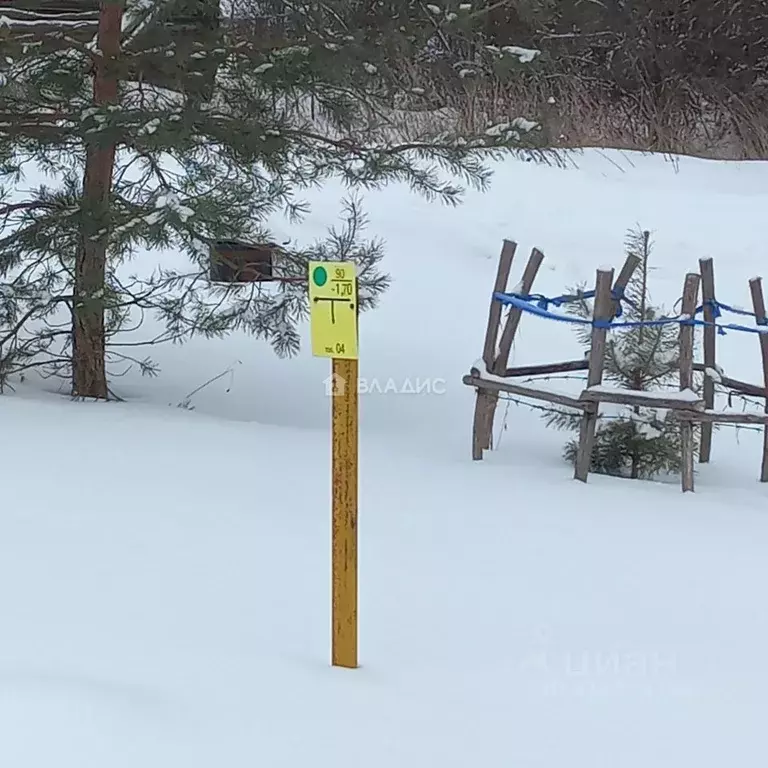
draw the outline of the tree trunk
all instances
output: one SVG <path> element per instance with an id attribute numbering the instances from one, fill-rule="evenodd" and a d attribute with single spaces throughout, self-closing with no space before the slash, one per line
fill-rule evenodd
<path id="1" fill-rule="evenodd" d="M 97 136 L 86 146 L 86 161 L 83 185 L 84 216 L 81 231 L 81 244 L 76 257 L 73 314 L 73 395 L 106 399 L 108 395 L 105 354 L 106 349 L 103 294 L 105 283 L 110 197 L 116 146 L 112 140 L 105 143 L 103 137 Z M 100 7 L 98 34 L 98 48 L 104 57 L 96 64 L 94 78 L 94 103 L 98 106 L 117 103 L 118 83 L 113 61 L 119 56 L 123 7 L 119 0 L 103 0 Z"/>

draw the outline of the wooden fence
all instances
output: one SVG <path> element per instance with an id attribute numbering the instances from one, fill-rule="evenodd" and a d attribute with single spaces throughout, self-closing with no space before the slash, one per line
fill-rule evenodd
<path id="1" fill-rule="evenodd" d="M 708 257 L 699 261 L 699 273 L 686 274 L 682 288 L 681 316 L 668 321 L 679 323 L 679 391 L 651 392 L 610 388 L 602 386 L 608 329 L 616 315 L 620 299 L 640 260 L 633 256 L 627 258 L 616 278 L 613 269 L 598 269 L 596 274 L 590 348 L 588 358 L 509 368 L 509 357 L 524 309 L 524 302 L 516 301 L 503 318 L 504 297 L 517 248 L 514 242 L 504 241 L 492 296 L 483 350 L 482 366 L 474 366 L 462 382 L 476 389 L 472 444 L 472 459 L 482 460 L 484 451 L 491 449 L 496 405 L 501 392 L 567 407 L 581 413 L 578 448 L 574 472 L 575 479 L 587 482 L 601 403 L 654 407 L 668 410 L 670 417 L 680 421 L 682 461 L 681 482 L 683 491 L 694 491 L 694 425 L 699 425 L 701 431 L 699 463 L 708 463 L 711 457 L 713 425 L 718 423 L 765 425 L 760 481 L 768 483 L 768 333 L 757 332 L 762 360 L 763 382 L 759 386 L 725 376 L 717 366 L 716 350 L 718 337 L 717 318 L 719 305 L 716 299 L 713 260 Z M 586 388 L 577 396 L 557 392 L 529 382 L 520 385 L 515 379 L 574 372 L 587 371 Z M 715 382 L 728 391 L 765 399 L 764 414 L 715 410 Z M 757 277 L 749 281 L 753 312 L 733 310 L 752 317 L 757 325 L 752 329 L 723 323 L 724 328 L 759 331 L 768 324 L 761 278 Z M 534 248 L 524 269 L 522 279 L 512 296 L 528 298 L 545 255 Z M 703 362 L 694 360 L 695 326 L 703 326 Z M 694 392 L 694 376 L 697 372 L 705 375 L 701 394 Z M 700 308 L 704 321 L 694 320 Z"/>

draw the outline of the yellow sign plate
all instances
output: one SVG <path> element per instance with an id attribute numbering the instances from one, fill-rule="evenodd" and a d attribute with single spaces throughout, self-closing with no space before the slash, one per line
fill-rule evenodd
<path id="1" fill-rule="evenodd" d="M 312 349 L 314 355 L 323 357 L 354 360 L 358 359 L 357 304 L 357 279 L 356 264 L 349 262 L 329 262 L 309 261 L 309 294 Z"/>

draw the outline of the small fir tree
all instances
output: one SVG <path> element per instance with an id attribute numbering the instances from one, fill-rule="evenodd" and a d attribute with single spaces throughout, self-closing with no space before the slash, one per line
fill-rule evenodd
<path id="1" fill-rule="evenodd" d="M 681 459 L 679 423 L 669 418 L 664 410 L 637 406 L 629 407 L 616 406 L 620 412 L 601 419 L 596 432 L 590 470 L 597 473 L 634 478 L 650 478 L 660 473 L 679 471 Z M 653 391 L 672 386 L 677 379 L 679 370 L 679 327 L 676 323 L 663 325 L 622 328 L 609 331 L 606 348 L 604 376 L 607 381 L 624 389 L 640 391 Z M 625 291 L 622 319 L 628 321 L 654 321 L 665 315 L 662 310 L 651 303 L 648 287 L 652 243 L 649 232 L 639 229 L 629 231 L 626 242 L 627 253 L 639 257 L 640 263 Z M 559 412 L 547 416 L 548 425 L 563 429 L 578 430 L 580 414 Z M 593 316 L 592 301 L 582 298 L 568 307 L 571 313 L 586 319 Z M 575 462 L 578 443 L 570 440 L 563 453 L 567 461 Z M 590 341 L 590 326 L 578 326 L 579 341 L 588 349 Z M 582 285 L 574 293 L 583 296 L 585 290 Z"/>

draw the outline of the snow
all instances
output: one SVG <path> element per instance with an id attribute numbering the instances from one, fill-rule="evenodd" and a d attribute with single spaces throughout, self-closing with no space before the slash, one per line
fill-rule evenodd
<path id="1" fill-rule="evenodd" d="M 501 48 L 502 52 L 507 54 L 517 56 L 521 63 L 529 63 L 542 53 L 538 50 L 525 48 L 518 46 L 505 46 Z"/>
<path id="2" fill-rule="evenodd" d="M 678 390 L 680 391 L 668 390 L 646 391 L 642 392 L 642 396 L 646 398 L 664 400 L 674 400 L 691 403 L 700 402 L 702 397 L 690 389 Z M 604 385 L 594 385 L 587 388 L 589 390 L 597 393 L 612 394 L 632 394 L 625 389 Z"/>
<path id="3" fill-rule="evenodd" d="M 511 127 L 519 129 L 525 132 L 529 132 L 539 127 L 539 123 L 521 117 L 517 117 L 511 122 Z"/>
<path id="4" fill-rule="evenodd" d="M 497 424 L 507 423 L 500 449 L 473 463 L 469 457 L 474 391 L 461 382 L 482 344 L 499 252 L 505 237 L 520 244 L 509 283 L 519 280 L 528 250 L 536 244 L 547 255 L 533 290 L 550 296 L 593 276 L 597 263 L 621 267 L 625 231 L 639 223 L 655 232 L 653 297 L 671 307 L 701 254 L 714 254 L 718 296 L 731 303 L 749 303 L 747 277 L 764 268 L 762 222 L 768 199 L 768 166 L 760 163 L 718 163 L 594 150 L 575 156 L 567 169 L 508 161 L 485 196 L 472 193 L 458 210 L 427 203 L 394 186 L 366 196 L 371 234 L 385 238 L 393 284 L 378 309 L 361 317 L 360 377 L 371 385 L 361 397 L 360 516 L 360 670 L 329 668 L 329 403 L 324 390 L 331 364 L 304 351 L 296 360 L 278 361 L 266 345 L 238 335 L 151 350 L 163 367 L 158 380 L 131 373 L 112 382 L 126 403 L 76 403 L 34 377 L 1 397 L 3 500 L 0 523 L 0 765 L 16 768 L 146 768 L 232 766 L 368 768 L 421 767 L 653 768 L 763 766 L 767 756 L 761 707 L 768 682 L 768 616 L 761 587 L 768 581 L 766 487 L 758 483 L 762 432 L 724 428 L 714 433 L 712 465 L 697 466 L 696 494 L 680 494 L 679 481 L 643 482 L 595 477 L 580 485 L 560 457 L 568 435 L 546 428 L 539 415 L 501 399 Z M 577 358 L 581 349 L 570 327 L 525 315 L 513 350 L 513 365 Z M 337 220 L 342 184 L 308 193 L 314 209 L 300 227 L 276 219 L 276 241 L 312 242 Z M 754 334 L 731 332 L 718 340 L 718 363 L 735 378 L 761 382 L 759 345 Z M 447 383 L 419 396 L 384 391 L 389 380 Z M 147 254 L 130 270 L 177 266 L 175 253 Z"/>
<path id="5" fill-rule="evenodd" d="M 666 409 L 656 409 L 649 413 L 646 411 L 640 413 L 636 413 L 631 409 L 627 409 L 625 416 L 628 420 L 634 423 L 638 434 L 650 439 L 658 437 L 663 434 L 662 425 L 667 413 Z"/>
<path id="6" fill-rule="evenodd" d="M 35 18 L 34 14 L 30 14 L 30 18 L 24 18 L 10 17 L 4 14 L 0 14 L 0 28 L 5 27 L 29 27 L 40 26 L 51 27 L 51 18 Z M 78 14 L 72 14 L 73 18 L 59 18 L 55 19 L 57 26 L 72 28 L 88 26 L 94 26 L 95 22 L 93 18 L 88 18 L 89 14 L 83 13 L 81 18 L 77 18 Z M 27 13 L 20 9 L 13 9 L 14 13 L 22 14 Z"/>
<path id="7" fill-rule="evenodd" d="M 519 117 L 510 122 L 499 123 L 488 127 L 485 131 L 485 135 L 493 137 L 497 137 L 516 129 L 528 132 L 537 128 L 539 124 L 521 117 Z"/>
<path id="8" fill-rule="evenodd" d="M 194 214 L 194 210 L 188 206 L 184 205 L 179 199 L 177 194 L 173 192 L 168 192 L 157 197 L 155 204 L 155 209 L 168 209 L 176 212 L 180 219 L 184 222 L 188 221 Z M 145 216 L 145 221 L 149 218 Z"/>

